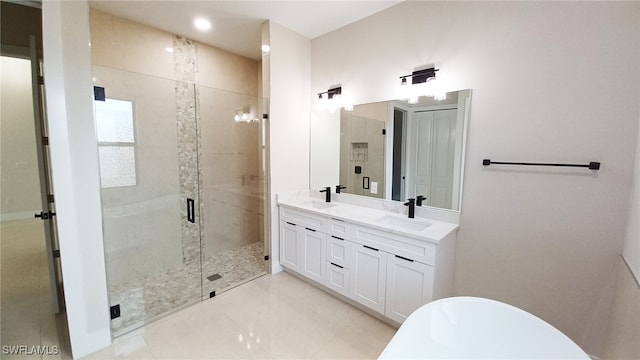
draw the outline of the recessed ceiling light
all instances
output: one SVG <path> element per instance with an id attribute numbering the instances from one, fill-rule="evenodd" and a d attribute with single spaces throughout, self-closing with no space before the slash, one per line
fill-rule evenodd
<path id="1" fill-rule="evenodd" d="M 208 20 L 204 18 L 196 18 L 194 21 L 194 25 L 198 30 L 202 31 L 206 31 L 210 29 L 211 27 L 211 22 Z"/>

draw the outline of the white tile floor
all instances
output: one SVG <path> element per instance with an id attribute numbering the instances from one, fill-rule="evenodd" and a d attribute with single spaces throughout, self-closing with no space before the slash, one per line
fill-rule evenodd
<path id="1" fill-rule="evenodd" d="M 0 330 L 0 343 L 3 347 L 0 352 L 0 359 L 65 359 L 70 358 L 67 336 L 66 321 L 63 314 L 54 315 L 44 237 L 44 228 L 40 220 L 27 219 L 0 222 Z M 20 353 L 10 353 L 4 346 L 39 346 L 50 355 Z"/>
<path id="2" fill-rule="evenodd" d="M 114 340 L 113 345 L 86 358 L 90 359 L 361 359 L 375 359 L 393 335 L 396 329 L 287 273 L 267 275 L 173 314 Z M 1 325 L 0 344 L 5 345 L 24 345 L 59 346 L 63 352 L 55 356 L 0 355 L 1 359 L 64 359 L 69 357 L 65 334 L 60 342 L 58 332 L 66 333 L 52 313 L 42 227 L 37 220 L 22 220 L 0 223 L 1 285 Z"/>
<path id="3" fill-rule="evenodd" d="M 375 359 L 394 334 L 396 329 L 324 292 L 286 273 L 282 272 L 272 276 L 267 275 L 205 301 L 168 316 L 133 332 L 117 338 L 111 346 L 87 357 L 87 359 L 294 359 Z"/>

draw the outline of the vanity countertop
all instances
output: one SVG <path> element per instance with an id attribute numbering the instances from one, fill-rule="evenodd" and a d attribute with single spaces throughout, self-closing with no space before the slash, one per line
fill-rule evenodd
<path id="1" fill-rule="evenodd" d="M 283 196 L 279 194 L 277 201 L 278 205 L 326 216 L 331 218 L 345 221 L 420 240 L 437 243 L 458 228 L 458 224 L 422 217 L 418 217 L 411 219 L 406 215 L 406 207 L 397 208 L 397 206 L 387 209 L 370 207 L 346 203 L 339 200 L 328 203 L 323 199 L 300 192 L 292 195 Z"/>

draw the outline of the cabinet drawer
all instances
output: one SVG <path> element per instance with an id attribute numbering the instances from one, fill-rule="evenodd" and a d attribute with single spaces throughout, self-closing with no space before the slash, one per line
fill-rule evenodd
<path id="1" fill-rule="evenodd" d="M 325 217 L 319 216 L 309 213 L 302 211 L 296 210 L 280 206 L 280 220 L 298 225 L 307 228 L 321 231 L 325 231 L 326 224 L 327 220 Z"/>
<path id="2" fill-rule="evenodd" d="M 434 244 L 406 237 L 399 235 L 365 227 L 357 225 L 353 225 L 353 232 L 352 241 L 381 250 L 429 265 L 435 266 L 435 255 L 436 249 Z"/>
<path id="3" fill-rule="evenodd" d="M 347 296 L 350 292 L 350 270 L 339 265 L 331 262 L 327 263 L 325 286 L 343 295 Z"/>
<path id="4" fill-rule="evenodd" d="M 348 259 L 349 254 L 350 242 L 341 238 L 332 235 L 327 238 L 327 261 L 332 262 L 340 266 L 346 267 L 350 267 Z"/>
<path id="5" fill-rule="evenodd" d="M 330 218 L 327 222 L 327 234 L 339 237 L 343 239 L 348 239 L 351 234 L 351 223 L 346 222 L 338 219 Z"/>

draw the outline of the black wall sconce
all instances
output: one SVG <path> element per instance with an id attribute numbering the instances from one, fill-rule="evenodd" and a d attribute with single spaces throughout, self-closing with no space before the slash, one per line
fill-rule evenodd
<path id="1" fill-rule="evenodd" d="M 404 98 L 408 99 L 409 104 L 413 104 L 417 103 L 420 96 L 427 96 L 434 97 L 435 100 L 446 100 L 446 92 L 441 87 L 440 81 L 436 81 L 436 72 L 440 70 L 433 67 L 430 67 L 425 69 L 413 71 L 411 74 L 400 76 L 401 82 L 401 92 L 405 94 Z M 409 86 L 407 78 L 411 77 L 411 83 Z"/>
<path id="2" fill-rule="evenodd" d="M 434 78 L 435 80 L 436 75 L 436 71 L 440 70 L 433 67 L 425 69 L 413 71 L 411 74 L 400 76 L 401 81 L 401 85 L 407 85 L 407 78 L 411 76 L 411 84 L 418 84 L 427 82 L 429 79 Z"/>
<path id="3" fill-rule="evenodd" d="M 342 90 L 341 86 L 337 86 L 339 87 L 332 88 L 325 92 L 318 93 L 318 100 L 320 100 L 325 99 L 324 94 L 327 94 L 326 99 L 330 100 L 337 96 L 339 96 L 342 94 Z"/>
<path id="4" fill-rule="evenodd" d="M 328 109 L 332 112 L 340 108 L 344 107 L 345 110 L 349 111 L 353 110 L 353 105 L 347 99 L 343 98 L 341 86 L 336 86 L 331 88 L 325 92 L 318 93 L 318 97 L 319 109 L 322 110 Z"/>

